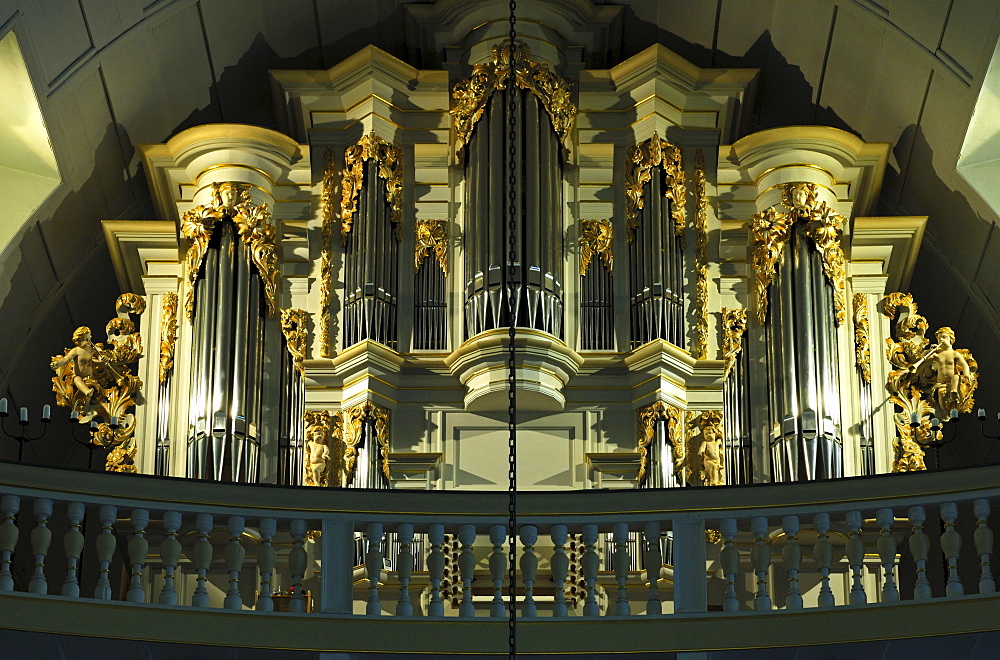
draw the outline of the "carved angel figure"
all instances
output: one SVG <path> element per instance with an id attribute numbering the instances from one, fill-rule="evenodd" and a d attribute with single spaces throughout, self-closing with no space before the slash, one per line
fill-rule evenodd
<path id="1" fill-rule="evenodd" d="M 304 484 L 308 486 L 328 486 L 330 481 L 331 456 L 330 443 L 330 414 L 326 411 L 306 411 L 304 418 L 306 426 L 305 432 L 306 438 L 306 452 L 304 470 Z"/>
<path id="2" fill-rule="evenodd" d="M 73 334 L 72 339 L 74 347 L 67 350 L 62 357 L 56 356 L 51 359 L 50 366 L 58 375 L 52 379 L 60 387 L 56 392 L 58 398 L 69 400 L 73 386 L 82 396 L 85 404 L 89 404 L 100 395 L 100 386 L 94 378 L 95 370 L 94 361 L 98 359 L 99 349 L 93 344 L 90 329 L 85 326 L 80 326 Z M 59 405 L 69 405 L 64 402 Z"/>

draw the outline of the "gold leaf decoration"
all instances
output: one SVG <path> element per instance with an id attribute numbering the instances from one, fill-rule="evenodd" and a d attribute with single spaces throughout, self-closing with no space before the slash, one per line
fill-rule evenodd
<path id="1" fill-rule="evenodd" d="M 671 216 L 674 223 L 675 235 L 683 241 L 685 229 L 686 188 L 684 183 L 682 157 L 680 149 L 654 133 L 651 138 L 628 149 L 626 160 L 626 219 L 627 241 L 631 243 L 634 237 L 634 231 L 638 226 L 639 211 L 644 208 L 644 185 L 651 180 L 653 168 L 660 167 L 665 174 L 666 184 L 665 196 L 672 201 L 671 208 Z"/>
<path id="2" fill-rule="evenodd" d="M 681 420 L 681 411 L 677 408 L 658 401 L 637 410 L 639 431 L 637 447 L 640 458 L 640 466 L 638 476 L 638 485 L 643 485 L 648 477 L 649 461 L 649 452 L 655 438 L 656 423 L 665 420 L 667 424 L 667 436 L 672 448 L 675 475 L 680 484 L 685 484 L 685 451 L 683 427 Z"/>
<path id="3" fill-rule="evenodd" d="M 700 148 L 695 153 L 695 168 L 694 172 L 695 184 L 696 214 L 695 222 L 696 234 L 696 258 L 695 268 L 696 272 L 695 293 L 696 318 L 695 339 L 692 354 L 697 359 L 706 359 L 708 354 L 709 302 L 708 279 L 708 249 L 707 218 L 708 202 L 704 158 Z"/>
<path id="4" fill-rule="evenodd" d="M 790 237 L 794 226 L 791 216 L 778 212 L 773 206 L 755 215 L 750 219 L 750 230 L 752 243 L 751 264 L 755 276 L 754 297 L 756 304 L 756 319 L 761 326 L 765 323 L 768 303 L 768 291 L 786 243 Z"/>
<path id="5" fill-rule="evenodd" d="M 724 364 L 724 379 L 728 378 L 742 349 L 742 337 L 746 328 L 747 314 L 745 309 L 731 309 L 723 308 L 722 313 L 722 348 Z"/>
<path id="6" fill-rule="evenodd" d="M 166 383 L 168 375 L 172 370 L 174 365 L 174 354 L 177 332 L 177 317 L 178 295 L 173 292 L 167 292 L 163 298 L 161 324 L 160 358 L 159 369 L 159 381 L 161 385 Z"/>
<path id="7" fill-rule="evenodd" d="M 855 293 L 853 297 L 853 317 L 855 336 L 855 355 L 856 365 L 865 383 L 871 383 L 871 362 L 869 336 L 869 325 L 867 295 L 863 293 Z"/>
<path id="8" fill-rule="evenodd" d="M 455 84 L 452 94 L 455 104 L 451 111 L 456 135 L 456 151 L 460 151 L 470 141 L 474 127 L 484 112 L 488 102 L 495 91 L 505 89 L 511 74 L 511 53 L 510 40 L 493 45 L 492 62 L 475 66 L 471 77 Z M 547 64 L 536 62 L 530 58 L 530 48 L 522 42 L 516 42 L 514 48 L 514 79 L 517 87 L 529 90 L 541 101 L 561 142 L 565 143 L 574 126 L 577 110 L 571 99 L 571 84 L 566 80 L 550 72 Z"/>
<path id="9" fill-rule="evenodd" d="M 281 311 L 281 328 L 285 338 L 287 349 L 293 360 L 294 367 L 300 374 L 305 375 L 303 362 L 305 355 L 307 340 L 306 318 L 308 314 L 304 309 L 295 308 Z"/>
<path id="10" fill-rule="evenodd" d="M 334 223 L 337 204 L 336 196 L 337 188 L 336 167 L 333 148 L 329 145 L 324 152 L 324 169 L 322 181 L 321 204 L 321 238 L 320 299 L 319 334 L 321 354 L 325 357 L 329 357 L 332 351 L 331 330 L 331 314 L 333 279 L 333 261 L 332 256 Z"/>
<path id="11" fill-rule="evenodd" d="M 612 250 L 613 238 L 613 228 L 610 220 L 581 220 L 582 234 L 580 241 L 580 276 L 585 276 L 592 260 L 595 255 L 600 257 L 608 271 L 612 271 L 613 263 L 613 254 Z"/>
<path id="12" fill-rule="evenodd" d="M 426 257 L 430 254 L 434 254 L 444 275 L 448 276 L 447 257 L 448 242 L 446 230 L 447 219 L 417 219 L 415 226 L 415 272 L 419 272 Z"/>
<path id="13" fill-rule="evenodd" d="M 374 159 L 378 165 L 378 176 L 386 182 L 386 201 L 390 208 L 390 219 L 395 228 L 396 238 L 399 239 L 401 230 L 403 187 L 402 148 L 390 144 L 373 132 L 364 136 L 356 143 L 346 149 L 344 167 L 341 179 L 341 239 L 344 244 L 351 231 L 358 205 L 358 197 L 364 182 L 364 162 Z"/>
<path id="14" fill-rule="evenodd" d="M 382 469 L 386 479 L 390 477 L 388 458 L 390 444 L 388 435 L 389 417 L 389 410 L 370 402 L 365 402 L 343 411 L 343 428 L 342 432 L 344 485 L 349 487 L 356 476 L 359 451 L 358 447 L 362 439 L 363 427 L 366 421 L 370 419 L 374 422 L 375 438 L 381 448 L 382 458 Z M 375 451 L 372 445 L 368 450 Z"/>
<path id="15" fill-rule="evenodd" d="M 692 473 L 697 475 L 697 484 L 707 486 L 717 486 L 725 484 L 722 417 L 722 411 L 712 410 L 699 413 L 687 412 L 690 417 L 689 428 L 689 435 L 697 435 L 696 442 L 692 444 Z"/>
<path id="16" fill-rule="evenodd" d="M 331 416 L 329 412 L 325 411 L 306 411 L 304 415 L 306 446 L 305 464 L 303 468 L 303 484 L 307 486 L 323 487 L 331 485 L 332 450 L 330 445 L 332 436 L 331 431 Z"/>

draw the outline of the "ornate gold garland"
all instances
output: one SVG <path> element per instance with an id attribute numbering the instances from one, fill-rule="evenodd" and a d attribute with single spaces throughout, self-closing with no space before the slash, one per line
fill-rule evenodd
<path id="1" fill-rule="evenodd" d="M 637 445 L 640 456 L 640 465 L 637 482 L 640 486 L 646 481 L 649 464 L 649 456 L 650 448 L 655 438 L 655 423 L 662 420 L 667 420 L 667 433 L 673 448 L 675 475 L 681 484 L 685 483 L 685 448 L 680 409 L 658 401 L 637 410 L 639 432 Z"/>
<path id="2" fill-rule="evenodd" d="M 493 62 L 476 65 L 470 78 L 457 83 L 451 92 L 456 106 L 451 110 L 456 136 L 456 151 L 460 151 L 470 141 L 474 127 L 485 111 L 486 105 L 495 91 L 505 89 L 511 72 L 510 51 L 510 40 L 492 46 Z M 578 109 L 571 101 L 571 84 L 566 80 L 550 72 L 547 64 L 536 62 L 530 58 L 530 48 L 525 44 L 517 41 L 514 48 L 514 78 L 516 86 L 530 91 L 541 101 L 561 142 L 565 143 L 572 130 Z"/>
<path id="3" fill-rule="evenodd" d="M 321 204 L 321 234 L 320 303 L 319 327 L 320 351 L 325 358 L 331 355 L 331 313 L 333 278 L 332 253 L 333 233 L 337 185 L 334 149 L 329 145 L 324 152 L 325 163 L 322 181 Z"/>
<path id="4" fill-rule="evenodd" d="M 747 313 L 745 309 L 734 309 L 722 308 L 722 348 L 724 364 L 724 379 L 728 378 L 742 349 L 742 337 L 745 331 L 747 322 Z"/>
<path id="5" fill-rule="evenodd" d="M 613 238 L 613 229 L 611 221 L 607 219 L 599 220 L 581 220 L 582 232 L 580 240 L 580 276 L 585 276 L 592 260 L 596 254 L 604 263 L 608 271 L 612 271 L 613 263 L 613 254 L 612 250 Z"/>
<path id="6" fill-rule="evenodd" d="M 447 240 L 446 226 L 447 220 L 441 219 L 417 219 L 415 226 L 415 272 L 419 272 L 426 257 L 433 252 L 444 275 L 448 276 L 447 256 L 448 238 Z"/>
<path id="7" fill-rule="evenodd" d="M 177 317 L 178 295 L 173 292 L 167 292 L 163 298 L 161 321 L 161 332 L 159 374 L 159 381 L 161 385 L 166 383 L 168 374 L 172 371 L 174 364 L 174 355 L 177 333 Z"/>
<path id="8" fill-rule="evenodd" d="M 856 365 L 865 383 L 871 383 L 871 362 L 869 336 L 869 322 L 867 296 L 863 293 L 855 293 L 853 297 L 853 318 L 855 334 L 855 353 Z"/>
<path id="9" fill-rule="evenodd" d="M 299 308 L 282 310 L 281 317 L 281 328 L 285 338 L 288 351 L 293 360 L 293 367 L 304 377 L 304 368 L 303 361 L 305 357 L 307 338 L 306 322 L 307 312 Z"/>
<path id="10" fill-rule="evenodd" d="M 696 317 L 695 339 L 692 354 L 697 359 L 706 359 L 708 352 L 709 303 L 708 280 L 708 252 L 707 215 L 708 203 L 704 159 L 701 149 L 696 149 L 694 169 L 696 204 L 697 211 L 695 220 L 696 230 L 696 270 L 695 295 Z"/>
<path id="11" fill-rule="evenodd" d="M 349 486 L 356 476 L 358 455 L 358 445 L 361 440 L 363 424 L 367 418 L 373 419 L 375 427 L 375 437 L 382 449 L 382 470 L 387 480 L 390 476 L 388 459 L 389 447 L 388 427 L 389 423 L 389 411 L 371 402 L 366 402 L 344 410 L 342 419 L 341 432 L 341 439 L 343 446 L 343 463 L 344 485 Z M 375 449 L 369 446 L 369 450 Z"/>
<path id="12" fill-rule="evenodd" d="M 403 185 L 402 148 L 388 143 L 373 132 L 364 136 L 356 143 L 345 150 L 345 160 L 341 181 L 341 239 L 344 244 L 353 226 L 354 216 L 357 211 L 358 197 L 364 182 L 364 162 L 375 159 L 379 166 L 377 175 L 386 182 L 386 200 L 390 208 L 390 219 L 395 228 L 396 238 L 400 239 L 402 211 Z"/>
<path id="13" fill-rule="evenodd" d="M 627 152 L 626 193 L 626 218 L 627 242 L 632 242 L 640 210 L 644 208 L 644 185 L 651 180 L 651 170 L 655 167 L 662 168 L 666 176 L 667 187 L 664 195 L 672 201 L 671 214 L 674 224 L 675 235 L 683 241 L 685 232 L 685 217 L 686 189 L 684 184 L 682 155 L 680 149 L 654 133 L 650 139 L 629 148 Z"/>

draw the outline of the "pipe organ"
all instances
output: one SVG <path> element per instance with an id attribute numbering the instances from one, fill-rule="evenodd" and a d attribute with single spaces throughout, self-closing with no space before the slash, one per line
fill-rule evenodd
<path id="1" fill-rule="evenodd" d="M 970 401 L 971 394 L 898 395 L 905 359 L 919 371 L 940 363 L 944 343 L 921 342 L 909 325 L 895 335 L 883 298 L 907 286 L 925 219 L 872 217 L 889 148 L 828 127 L 790 127 L 753 132 L 747 129 L 757 71 L 700 70 L 660 45 L 603 69 L 587 49 L 607 52 L 608 26 L 553 11 L 557 2 L 531 4 L 537 15 L 511 49 L 501 10 L 483 6 L 483 25 L 467 32 L 457 12 L 415 27 L 448 53 L 441 68 L 422 69 L 371 46 L 326 71 L 272 71 L 281 130 L 221 124 L 191 128 L 141 152 L 161 221 L 108 222 L 106 232 L 124 284 L 147 297 L 149 310 L 177 308 L 175 323 L 145 323 L 143 345 L 166 347 L 140 361 L 145 400 L 136 408 L 136 465 L 143 471 L 200 478 L 362 488 L 485 489 L 506 487 L 507 287 L 516 293 L 519 482 L 528 489 L 663 488 L 836 478 L 919 467 L 919 447 L 933 441 L 930 416 L 947 417 L 944 401 Z M 901 347 L 891 362 L 866 346 L 894 336 Z M 518 188 L 508 189 L 512 118 Z M 929 372 L 920 386 L 948 388 Z M 898 420 L 914 414 L 919 433 Z"/>

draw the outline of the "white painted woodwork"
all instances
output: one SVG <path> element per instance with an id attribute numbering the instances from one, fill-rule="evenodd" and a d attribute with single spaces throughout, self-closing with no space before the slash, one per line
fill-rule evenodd
<path id="1" fill-rule="evenodd" d="M 132 509 L 131 518 L 132 533 L 127 546 L 131 569 L 130 581 L 126 601 L 141 603 L 146 602 L 146 595 L 142 580 L 142 570 L 147 558 L 149 546 L 146 536 L 146 528 L 149 523 L 149 511 L 145 509 Z"/>
<path id="2" fill-rule="evenodd" d="M 46 577 L 44 571 L 45 561 L 51 542 L 52 533 L 48 526 L 48 521 L 53 511 L 53 503 L 51 499 L 39 498 L 33 502 L 33 512 L 37 525 L 32 529 L 30 537 L 34 562 L 34 570 L 28 584 L 28 592 L 38 594 L 46 594 L 48 589 Z"/>

